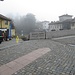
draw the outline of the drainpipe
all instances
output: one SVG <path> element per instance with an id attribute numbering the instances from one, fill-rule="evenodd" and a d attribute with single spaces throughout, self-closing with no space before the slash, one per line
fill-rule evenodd
<path id="1" fill-rule="evenodd" d="M 45 40 L 46 38 L 46 29 L 45 31 Z"/>
<path id="2" fill-rule="evenodd" d="M 2 27 L 2 19 L 1 21 L 1 29 Z"/>

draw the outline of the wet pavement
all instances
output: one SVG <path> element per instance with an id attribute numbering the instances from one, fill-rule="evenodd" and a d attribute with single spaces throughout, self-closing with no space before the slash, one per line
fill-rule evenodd
<path id="1" fill-rule="evenodd" d="M 27 55 L 27 54 L 40 48 L 46 48 L 44 47 L 49 48 L 52 50 L 50 51 L 49 52 L 45 54 L 33 61 L 29 64 L 16 72 L 13 74 L 11 75 L 74 75 L 75 73 L 75 48 L 74 46 L 70 46 L 67 44 L 74 44 L 75 42 L 74 43 L 75 38 L 74 37 L 72 38 L 67 38 L 66 40 L 66 38 L 59 40 L 61 39 L 53 40 L 36 40 L 24 41 L 19 45 L 13 47 L 0 51 L 0 66 L 1 66 L 15 60 L 16 59 L 23 56 L 23 55 Z"/>

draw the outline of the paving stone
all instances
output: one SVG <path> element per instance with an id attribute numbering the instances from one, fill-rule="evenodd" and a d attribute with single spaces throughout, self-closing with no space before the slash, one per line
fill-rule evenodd
<path id="1" fill-rule="evenodd" d="M 38 59 L 34 61 L 30 64 L 18 71 L 11 75 L 27 75 L 31 74 L 36 75 L 70 75 L 75 73 L 74 70 L 75 72 L 75 60 L 74 62 L 75 56 L 75 47 L 72 47 L 67 44 L 69 43 L 73 43 L 74 45 L 74 41 L 75 39 L 73 38 L 69 39 L 71 38 L 68 39 L 63 39 L 54 41 L 48 40 L 32 40 L 27 42 L 23 42 L 21 45 L 13 47 L 14 48 L 9 48 L 2 51 L 0 51 L 0 64 L 1 64 L 0 66 L 11 61 L 16 59 L 17 58 L 29 53 L 39 48 L 42 48 L 47 47 L 51 48 L 51 52 L 49 52 Z"/>

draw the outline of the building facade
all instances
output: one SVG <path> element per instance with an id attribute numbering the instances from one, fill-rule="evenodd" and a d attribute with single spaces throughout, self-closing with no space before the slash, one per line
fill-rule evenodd
<path id="1" fill-rule="evenodd" d="M 11 35 L 13 38 L 16 34 L 16 30 L 13 22 L 12 21 L 10 22 L 11 26 Z"/>
<path id="2" fill-rule="evenodd" d="M 11 19 L 8 18 L 0 14 L 0 28 L 7 29 L 9 29 L 9 27 Z"/>
<path id="3" fill-rule="evenodd" d="M 55 31 L 62 30 L 62 24 L 59 22 L 52 22 L 50 23 L 49 24 L 49 31 Z"/>
<path id="4" fill-rule="evenodd" d="M 75 17 L 73 20 L 72 18 L 71 29 L 75 29 Z"/>
<path id="5" fill-rule="evenodd" d="M 12 37 L 14 35 L 15 37 L 15 28 L 13 22 L 12 24 L 12 20 L 3 15 L 0 14 L 0 29 L 4 31 L 8 30 L 9 36 L 11 35 Z"/>
<path id="6" fill-rule="evenodd" d="M 62 30 L 75 29 L 75 19 L 72 19 L 72 15 L 70 15 L 66 14 L 66 15 L 59 16 L 59 21 L 49 23 L 49 31 L 53 31 L 53 30 L 57 31 L 58 30 Z"/>
<path id="7" fill-rule="evenodd" d="M 42 22 L 43 28 L 44 30 L 48 30 L 49 28 L 49 21 L 44 21 Z"/>
<path id="8" fill-rule="evenodd" d="M 63 15 L 59 16 L 59 20 L 60 22 L 70 19 L 72 19 L 72 15 L 64 14 L 66 15 Z"/>

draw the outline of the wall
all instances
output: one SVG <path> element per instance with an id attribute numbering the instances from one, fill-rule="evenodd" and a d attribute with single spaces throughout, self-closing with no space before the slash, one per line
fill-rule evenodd
<path id="1" fill-rule="evenodd" d="M 72 19 L 72 17 L 68 16 L 63 16 L 59 18 L 59 21 L 64 21 L 68 19 Z"/>
<path id="2" fill-rule="evenodd" d="M 16 35 L 15 33 L 15 29 L 11 29 L 11 33 L 12 37 Z"/>
<path id="3" fill-rule="evenodd" d="M 48 39 L 56 37 L 60 37 L 72 35 L 75 35 L 75 30 L 74 29 L 72 30 L 67 30 L 55 31 L 47 32 L 46 35 L 47 40 Z"/>
<path id="4" fill-rule="evenodd" d="M 30 39 L 34 39 L 32 40 L 39 39 L 46 39 L 44 38 L 49 39 L 56 37 L 54 38 L 59 37 L 67 36 L 74 35 L 75 35 L 75 30 L 74 29 L 72 30 L 67 30 L 55 31 L 46 32 L 46 35 L 45 32 L 36 32 L 30 33 Z"/>
<path id="5" fill-rule="evenodd" d="M 10 22 L 8 20 L 8 25 L 5 25 L 5 20 L 2 20 L 2 28 L 10 29 L 9 28 L 9 26 Z"/>
<path id="6" fill-rule="evenodd" d="M 0 18 L 0 29 L 2 25 L 2 20 Z"/>
<path id="7" fill-rule="evenodd" d="M 74 23 L 72 24 L 71 25 L 71 29 L 75 29 L 75 23 Z"/>
<path id="8" fill-rule="evenodd" d="M 45 39 L 45 32 L 34 32 L 30 33 L 30 39 L 34 39 L 32 40 L 39 39 Z"/>
<path id="9" fill-rule="evenodd" d="M 50 31 L 54 29 L 57 31 L 58 30 L 62 29 L 62 24 L 55 24 L 53 25 L 49 25 L 49 31 Z"/>

